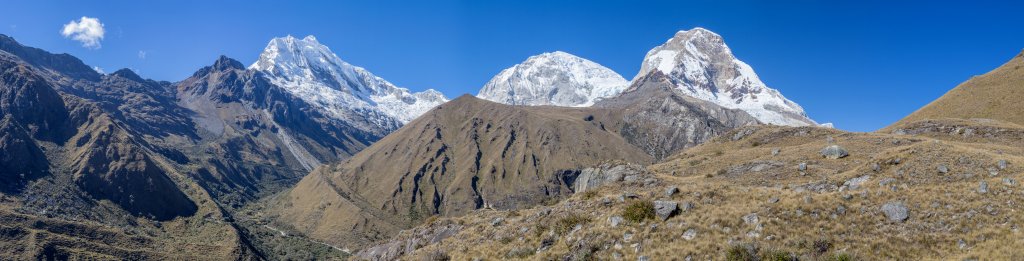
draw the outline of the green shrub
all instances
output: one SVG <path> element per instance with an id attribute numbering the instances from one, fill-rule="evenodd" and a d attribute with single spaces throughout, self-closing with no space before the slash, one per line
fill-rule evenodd
<path id="1" fill-rule="evenodd" d="M 554 225 L 554 229 L 555 233 L 560 234 L 564 234 L 570 232 L 576 225 L 583 224 L 590 222 L 589 218 L 582 215 L 573 213 L 566 216 L 562 218 L 557 220 Z"/>
<path id="2" fill-rule="evenodd" d="M 827 259 L 827 260 L 832 261 L 851 261 L 858 260 L 855 256 L 849 253 L 838 253 L 834 254 Z"/>
<path id="3" fill-rule="evenodd" d="M 772 250 L 763 251 L 761 260 L 766 261 L 796 261 L 798 260 L 794 254 L 783 250 L 774 249 Z"/>
<path id="4" fill-rule="evenodd" d="M 534 230 L 533 228 L 533 233 L 534 237 L 539 237 L 543 235 L 549 228 L 547 224 L 542 222 L 538 223 L 536 223 Z"/>
<path id="5" fill-rule="evenodd" d="M 697 159 L 688 161 L 688 163 L 690 166 L 694 166 L 698 165 L 703 161 L 699 160 L 695 160 Z"/>
<path id="6" fill-rule="evenodd" d="M 655 216 L 655 210 L 653 202 L 649 200 L 637 200 L 631 202 L 623 211 L 622 215 L 624 219 L 634 223 L 638 223 L 643 221 L 647 219 L 653 219 Z"/>
<path id="7" fill-rule="evenodd" d="M 737 244 L 728 248 L 726 254 L 726 260 L 733 261 L 757 261 L 756 249 L 743 244 Z"/>
<path id="8" fill-rule="evenodd" d="M 451 257 L 445 252 L 441 250 L 436 250 L 427 254 L 423 259 L 425 261 L 447 261 L 451 260 Z"/>
<path id="9" fill-rule="evenodd" d="M 816 255 L 821 255 L 829 251 L 832 246 L 831 242 L 825 239 L 819 239 L 814 241 L 812 249 Z"/>
<path id="10" fill-rule="evenodd" d="M 528 257 L 534 254 L 535 252 L 533 248 L 527 247 L 517 247 L 512 249 L 506 254 L 506 258 L 513 259 L 520 259 Z"/>

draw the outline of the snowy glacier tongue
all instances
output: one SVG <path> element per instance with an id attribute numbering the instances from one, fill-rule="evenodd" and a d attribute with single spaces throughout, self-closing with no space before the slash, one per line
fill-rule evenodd
<path id="1" fill-rule="evenodd" d="M 260 56 L 259 60 L 252 64 L 249 69 L 262 71 L 271 82 L 286 89 L 302 99 L 321 108 L 330 115 L 343 119 L 347 118 L 346 114 L 363 112 L 380 113 L 405 124 L 434 107 L 449 100 L 443 94 L 431 89 L 413 94 L 407 89 L 398 87 L 360 67 L 354 66 L 342 60 L 327 47 L 319 43 L 315 37 L 310 36 L 300 39 L 290 36 L 272 39 Z"/>
<path id="2" fill-rule="evenodd" d="M 784 97 L 780 92 L 765 85 L 749 65 L 735 58 L 721 36 L 703 28 L 695 28 L 691 30 L 680 31 L 665 43 L 649 51 L 645 57 L 640 71 L 633 79 L 639 79 L 654 70 L 661 71 L 670 77 L 684 93 L 694 97 L 712 102 L 724 107 L 743 110 L 765 123 L 779 125 L 798 126 L 813 125 L 817 123 L 807 117 L 802 107 Z"/>
<path id="3" fill-rule="evenodd" d="M 617 95 L 627 87 L 628 83 L 624 78 L 613 71 L 594 62 L 560 51 L 531 56 L 525 61 L 504 70 L 494 77 L 482 88 L 477 96 L 480 98 L 506 104 L 519 105 L 549 105 L 571 107 L 579 107 L 593 105 L 595 101 Z"/>

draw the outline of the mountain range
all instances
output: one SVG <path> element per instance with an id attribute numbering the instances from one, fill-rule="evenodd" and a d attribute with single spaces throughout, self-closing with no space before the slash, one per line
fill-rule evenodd
<path id="1" fill-rule="evenodd" d="M 440 215 L 394 234 L 390 239 L 371 244 L 354 253 L 355 260 L 489 260 L 493 259 L 566 260 L 620 259 L 625 260 L 843 260 L 955 259 L 1013 260 L 1022 258 L 1015 224 L 1022 222 L 1018 200 L 1024 167 L 1024 127 L 1014 122 L 1014 106 L 995 96 L 1012 96 L 1024 86 L 1019 66 L 1024 54 L 1020 54 L 1001 67 L 971 79 L 892 126 L 868 134 L 813 126 L 791 127 L 761 124 L 737 127 L 641 168 L 634 162 L 609 162 L 579 170 L 567 187 L 576 191 L 549 203 L 514 209 L 484 208 L 461 215 Z M 639 79 L 660 79 L 662 89 L 683 93 L 669 76 L 657 70 Z M 605 101 L 612 102 L 638 90 L 635 82 L 623 95 Z M 966 104 L 982 107 L 957 110 Z M 366 171 L 364 175 L 383 174 Z"/>
<path id="2" fill-rule="evenodd" d="M 671 249 L 677 228 L 697 229 L 718 243 L 768 239 L 762 228 L 745 229 L 758 219 L 702 217 L 677 224 L 674 209 L 664 218 L 626 223 L 627 233 L 652 237 L 633 243 L 617 229 L 582 226 L 590 222 L 605 223 L 633 202 L 654 201 L 660 216 L 664 202 L 685 200 L 724 216 L 751 211 L 794 226 L 767 229 L 778 233 L 809 226 L 803 212 L 820 218 L 836 207 L 779 210 L 750 197 L 779 193 L 789 205 L 810 189 L 803 202 L 842 202 L 842 213 L 861 207 L 852 223 L 864 229 L 878 206 L 898 200 L 918 211 L 940 180 L 954 184 L 979 181 L 987 172 L 992 183 L 1015 184 L 1024 120 L 1013 100 L 1021 96 L 1021 54 L 994 71 L 968 81 L 904 119 L 876 133 L 849 133 L 821 127 L 796 104 L 764 84 L 750 66 L 737 59 L 720 35 L 702 28 L 681 31 L 646 55 L 632 81 L 595 62 L 560 51 L 539 54 L 499 72 L 476 94 L 451 99 L 434 90 L 413 92 L 346 62 L 312 36 L 273 38 L 251 66 L 223 56 L 178 82 L 147 80 L 128 68 L 101 74 L 77 58 L 22 45 L 10 37 L 0 34 L 0 220 L 0 259 L 340 259 L 349 257 L 384 260 L 418 257 L 496 258 L 525 257 L 578 260 L 577 254 L 626 257 L 665 256 L 659 249 Z M 863 175 L 893 179 L 856 203 L 846 198 Z M 943 218 L 913 214 L 914 227 L 925 228 L 958 222 L 944 217 L 960 214 L 936 210 Z M 709 241 L 686 253 L 699 259 L 714 259 Z M 987 213 L 1008 225 L 1017 221 L 1012 209 Z M 784 234 L 772 234 L 782 250 L 801 245 Z M 862 252 L 869 245 L 889 250 L 890 245 L 832 241 Z M 910 237 L 923 243 L 920 231 L 888 227 Z M 851 153 L 820 161 L 818 153 L 847 150 Z M 963 235 L 1003 238 L 1003 234 L 960 230 Z M 975 200 L 990 205 L 1012 199 L 995 197 Z M 946 209 L 986 209 L 978 206 L 947 205 Z M 451 244 L 481 246 L 478 250 L 461 249 Z M 632 252 L 623 251 L 622 243 L 637 244 Z M 500 236 L 509 240 L 465 241 Z M 894 257 L 863 252 L 870 259 Z M 952 161 L 945 152 L 967 155 Z M 1005 249 L 970 238 L 986 248 Z M 940 176 L 918 176 L 935 169 Z M 983 217 L 980 224 L 996 222 Z"/>

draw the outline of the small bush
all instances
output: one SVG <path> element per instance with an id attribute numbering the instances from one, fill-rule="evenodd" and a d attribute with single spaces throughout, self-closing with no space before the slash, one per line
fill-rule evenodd
<path id="1" fill-rule="evenodd" d="M 423 259 L 425 261 L 447 261 L 451 260 L 450 256 L 445 252 L 441 250 L 436 250 L 427 254 Z"/>
<path id="2" fill-rule="evenodd" d="M 849 253 L 837 253 L 827 258 L 827 260 L 832 261 L 851 261 L 858 260 L 855 256 Z"/>
<path id="3" fill-rule="evenodd" d="M 655 211 L 653 202 L 649 200 L 637 200 L 631 202 L 623 211 L 622 215 L 624 219 L 634 223 L 638 223 L 643 221 L 647 219 L 654 219 L 655 215 Z"/>
<path id="4" fill-rule="evenodd" d="M 549 228 L 547 224 L 545 223 L 537 223 L 535 226 L 534 230 L 533 228 L 533 233 L 534 237 L 538 237 L 542 236 L 544 232 L 546 232 Z"/>
<path id="5" fill-rule="evenodd" d="M 429 217 L 428 217 L 424 223 L 427 224 L 433 223 L 438 220 L 438 215 L 433 215 Z"/>
<path id="6" fill-rule="evenodd" d="M 527 247 L 518 247 L 511 249 L 506 255 L 506 257 L 512 259 L 510 258 L 519 259 L 526 258 L 533 255 L 535 252 L 533 248 Z"/>
<path id="7" fill-rule="evenodd" d="M 514 241 L 516 239 L 510 236 L 502 236 L 498 238 L 498 240 L 501 244 L 506 245 Z"/>
<path id="8" fill-rule="evenodd" d="M 692 160 L 688 161 L 688 163 L 690 166 L 695 166 L 701 163 L 703 161 L 699 160 Z"/>
<path id="9" fill-rule="evenodd" d="M 796 261 L 798 260 L 794 254 L 786 251 L 774 249 L 772 250 L 763 251 L 761 260 L 766 261 Z"/>
<path id="10" fill-rule="evenodd" d="M 815 253 L 816 255 L 820 255 L 826 253 L 830 249 L 832 245 L 828 240 L 823 239 L 819 239 L 814 241 L 812 249 Z"/>
<path id="11" fill-rule="evenodd" d="M 747 245 L 742 244 L 738 244 L 732 246 L 727 249 L 726 256 L 726 260 L 733 261 L 757 261 L 758 259 L 756 254 L 757 250 L 754 248 Z"/>
<path id="12" fill-rule="evenodd" d="M 579 214 L 570 214 L 556 221 L 554 225 L 554 229 L 555 233 L 560 234 L 564 234 L 570 232 L 576 225 L 583 224 L 590 222 L 589 218 Z"/>

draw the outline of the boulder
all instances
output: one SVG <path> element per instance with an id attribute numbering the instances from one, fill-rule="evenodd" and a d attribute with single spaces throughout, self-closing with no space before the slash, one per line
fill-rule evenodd
<path id="1" fill-rule="evenodd" d="M 695 229 L 691 228 L 689 228 L 682 234 L 683 239 L 688 240 L 692 240 L 697 236 L 697 232 Z"/>
<path id="2" fill-rule="evenodd" d="M 583 169 L 576 178 L 573 187 L 575 193 L 579 193 L 605 185 L 623 181 L 628 176 L 638 180 L 646 171 L 642 166 L 629 164 L 621 165 L 614 165 L 606 164 L 598 167 Z"/>
<path id="3" fill-rule="evenodd" d="M 693 209 L 694 208 L 694 204 L 691 202 L 685 202 L 682 204 L 681 211 L 685 212 Z"/>
<path id="4" fill-rule="evenodd" d="M 676 213 L 679 208 L 679 203 L 672 201 L 655 201 L 654 203 L 656 216 L 663 221 L 667 219 Z"/>
<path id="5" fill-rule="evenodd" d="M 903 222 L 909 218 L 909 211 L 907 207 L 901 202 L 895 201 L 884 204 L 881 208 L 882 211 L 890 221 L 895 222 Z"/>
<path id="6" fill-rule="evenodd" d="M 757 213 L 750 213 L 750 214 L 743 216 L 742 219 L 744 222 L 745 223 L 751 225 L 755 225 L 759 223 L 759 217 Z"/>
<path id="7" fill-rule="evenodd" d="M 843 187 L 844 187 L 849 190 L 856 190 L 860 188 L 862 184 L 866 182 L 870 179 L 870 175 L 866 175 L 850 179 L 844 182 Z"/>
<path id="8" fill-rule="evenodd" d="M 829 145 L 821 150 L 820 153 L 824 158 L 833 159 L 839 159 L 845 157 L 849 155 L 847 151 L 843 148 L 837 145 Z"/>
<path id="9" fill-rule="evenodd" d="M 616 227 L 620 225 L 620 224 L 624 222 L 624 218 L 621 216 L 612 216 L 608 218 L 609 223 L 612 227 Z"/>
<path id="10" fill-rule="evenodd" d="M 675 194 L 679 192 L 679 191 L 678 187 L 674 186 L 671 186 L 666 189 L 665 194 L 666 197 L 671 197 Z"/>

